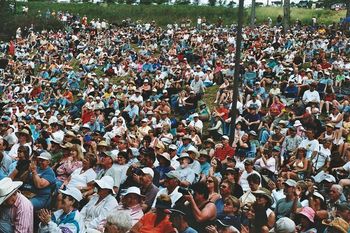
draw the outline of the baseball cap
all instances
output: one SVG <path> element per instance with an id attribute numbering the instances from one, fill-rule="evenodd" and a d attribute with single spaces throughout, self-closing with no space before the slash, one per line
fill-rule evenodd
<path id="1" fill-rule="evenodd" d="M 45 151 L 41 153 L 37 158 L 43 159 L 46 160 L 51 160 L 52 158 L 51 154 L 49 152 Z"/>
<path id="2" fill-rule="evenodd" d="M 176 171 L 171 171 L 167 173 L 164 174 L 169 178 L 172 179 L 174 178 L 180 181 L 181 179 L 180 174 Z"/>
<path id="3" fill-rule="evenodd" d="M 153 169 L 152 169 L 148 167 L 144 167 L 146 168 L 142 168 L 141 170 L 143 174 L 148 175 L 149 175 L 153 178 L 154 177 L 154 173 Z"/>
<path id="4" fill-rule="evenodd" d="M 291 187 L 296 187 L 297 183 L 296 181 L 292 179 L 289 179 L 287 180 L 283 183 Z"/>

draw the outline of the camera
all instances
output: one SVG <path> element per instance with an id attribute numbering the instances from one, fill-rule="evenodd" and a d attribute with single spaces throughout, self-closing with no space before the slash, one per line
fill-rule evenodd
<path id="1" fill-rule="evenodd" d="M 191 195 L 189 194 L 193 195 L 193 190 L 188 188 L 180 187 L 179 186 L 178 192 L 182 194 L 183 195 Z"/>

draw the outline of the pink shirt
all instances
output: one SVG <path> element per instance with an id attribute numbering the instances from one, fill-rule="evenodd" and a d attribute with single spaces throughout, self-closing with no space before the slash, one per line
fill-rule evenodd
<path id="1" fill-rule="evenodd" d="M 33 207 L 30 201 L 23 195 L 19 192 L 18 191 L 17 198 L 14 204 L 11 208 L 11 221 L 14 227 L 14 232 L 17 233 L 33 233 L 33 221 L 34 223 L 33 214 Z"/>
<path id="2" fill-rule="evenodd" d="M 57 179 L 61 181 L 65 181 L 73 172 L 75 170 L 82 167 L 82 161 L 72 161 L 66 160 L 58 167 L 56 171 L 57 175 Z"/>

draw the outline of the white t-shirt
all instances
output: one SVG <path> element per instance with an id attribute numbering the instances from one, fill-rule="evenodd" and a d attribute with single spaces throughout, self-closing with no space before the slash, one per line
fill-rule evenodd
<path id="1" fill-rule="evenodd" d="M 350 171 L 350 161 L 348 162 L 344 165 L 343 164 L 343 169 L 348 172 Z"/>
<path id="2" fill-rule="evenodd" d="M 247 179 L 248 176 L 255 173 L 255 174 L 259 175 L 261 181 L 261 176 L 260 175 L 257 171 L 254 170 L 250 173 L 249 173 L 246 171 L 243 172 L 240 178 L 239 184 L 240 184 L 244 192 L 246 192 L 250 190 L 250 189 Z M 260 183 L 259 187 L 260 185 L 261 187 L 261 182 Z"/>
<path id="3" fill-rule="evenodd" d="M 330 149 L 327 148 L 327 149 L 322 146 L 324 145 L 320 146 L 318 155 L 314 157 L 313 161 L 312 162 L 316 169 L 316 170 L 320 168 L 325 165 L 326 160 L 328 160 L 329 162 L 331 153 Z"/>
<path id="4" fill-rule="evenodd" d="M 257 159 L 255 163 L 255 165 L 257 165 L 261 167 L 261 168 L 265 168 L 274 173 L 276 169 L 276 162 L 275 158 L 271 157 L 266 160 L 266 165 L 262 158 Z"/>
<path id="5" fill-rule="evenodd" d="M 308 90 L 304 92 L 302 100 L 307 103 L 313 101 L 311 102 L 315 102 L 319 103 L 320 101 L 320 97 L 319 93 L 315 90 L 311 92 L 312 91 Z"/>
<path id="6" fill-rule="evenodd" d="M 77 188 L 82 187 L 86 187 L 89 182 L 93 181 L 96 177 L 97 175 L 95 171 L 91 168 L 82 173 L 81 174 L 82 168 L 77 168 L 79 169 L 74 170 L 72 174 L 71 175 L 71 179 L 69 183 L 67 184 L 67 188 L 71 188 L 73 187 Z"/>
<path id="7" fill-rule="evenodd" d="M 311 155 L 313 151 L 317 151 L 318 153 L 319 149 L 319 144 L 318 140 L 314 139 L 310 141 L 309 139 L 305 139 L 300 143 L 299 148 L 304 148 L 308 151 L 307 152 L 306 158 L 309 159 L 311 158 Z"/>

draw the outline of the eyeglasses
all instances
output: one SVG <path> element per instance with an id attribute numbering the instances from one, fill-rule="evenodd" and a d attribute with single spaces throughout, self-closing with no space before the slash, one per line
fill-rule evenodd
<path id="1" fill-rule="evenodd" d="M 225 189 L 229 187 L 225 185 L 221 185 L 220 188 L 221 188 Z"/>

